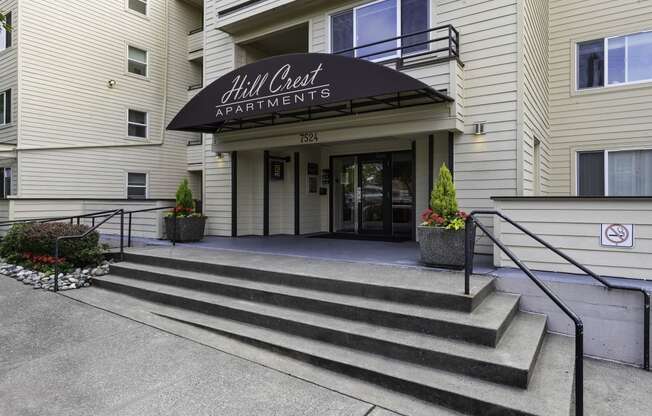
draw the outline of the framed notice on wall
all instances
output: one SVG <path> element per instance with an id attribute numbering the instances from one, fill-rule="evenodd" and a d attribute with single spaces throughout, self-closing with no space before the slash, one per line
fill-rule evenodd
<path id="1" fill-rule="evenodd" d="M 310 175 L 319 175 L 319 165 L 316 163 L 308 163 L 307 166 L 307 174 Z"/>
<path id="2" fill-rule="evenodd" d="M 314 194 L 318 193 L 318 177 L 316 176 L 308 176 L 308 184 L 307 188 L 309 194 Z"/>
<path id="3" fill-rule="evenodd" d="M 272 160 L 270 163 L 270 179 L 273 180 L 284 180 L 284 162 L 279 160 Z"/>

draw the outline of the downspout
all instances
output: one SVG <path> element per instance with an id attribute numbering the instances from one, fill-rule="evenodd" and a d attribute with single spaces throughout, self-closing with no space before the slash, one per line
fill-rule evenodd
<path id="1" fill-rule="evenodd" d="M 169 0 L 165 0 L 164 16 L 165 16 L 164 20 L 165 24 L 164 27 L 165 31 L 164 38 L 164 56 L 165 60 L 163 78 L 163 101 L 162 106 L 161 129 L 161 139 L 159 144 L 163 145 L 165 141 L 166 131 L 166 126 L 168 103 L 168 84 L 169 62 L 169 30 L 170 26 L 169 17 Z"/>

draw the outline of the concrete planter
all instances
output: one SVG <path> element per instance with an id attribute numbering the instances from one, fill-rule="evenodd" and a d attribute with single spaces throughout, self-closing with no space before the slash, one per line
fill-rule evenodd
<path id="1" fill-rule="evenodd" d="M 175 242 L 195 242 L 203 240 L 206 221 L 206 217 L 180 217 L 176 219 L 176 231 Z M 165 220 L 166 234 L 167 238 L 171 240 L 174 233 L 174 217 L 166 217 Z"/>
<path id="2" fill-rule="evenodd" d="M 420 249 L 421 261 L 428 265 L 447 268 L 462 269 L 465 264 L 465 254 L 464 250 L 465 240 L 465 234 L 464 230 L 448 230 L 444 228 L 438 227 L 418 226 L 417 233 Z"/>

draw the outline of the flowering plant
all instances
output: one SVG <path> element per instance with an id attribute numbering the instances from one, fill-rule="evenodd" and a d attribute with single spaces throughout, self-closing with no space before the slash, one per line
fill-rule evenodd
<path id="1" fill-rule="evenodd" d="M 36 264 L 49 265 L 61 264 L 65 263 L 65 258 L 57 258 L 53 256 L 47 255 L 37 255 L 30 252 L 26 252 L 21 255 L 24 259 Z"/>
<path id="2" fill-rule="evenodd" d="M 436 188 L 431 192 L 430 207 L 421 214 L 422 226 L 441 227 L 451 230 L 460 230 L 464 229 L 466 220 L 468 215 L 465 212 L 458 209 L 455 186 L 452 180 L 452 175 L 444 163 L 440 170 Z"/>
<path id="3" fill-rule="evenodd" d="M 179 217 L 183 218 L 190 217 L 204 217 L 195 211 L 195 205 L 190 187 L 187 179 L 184 179 L 178 187 L 176 195 L 176 206 L 166 214 L 166 217 Z"/>

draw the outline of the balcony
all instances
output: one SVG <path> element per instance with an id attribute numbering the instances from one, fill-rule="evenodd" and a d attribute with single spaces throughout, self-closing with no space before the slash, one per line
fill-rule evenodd
<path id="1" fill-rule="evenodd" d="M 188 170 L 196 170 L 201 169 L 203 162 L 203 157 L 202 153 L 203 149 L 203 140 L 201 134 L 199 137 L 189 140 L 187 144 L 187 158 Z"/>
<path id="2" fill-rule="evenodd" d="M 201 27 L 196 29 L 189 32 L 188 37 L 188 60 L 192 61 L 203 58 L 204 38 L 204 34 L 203 27 Z"/>

